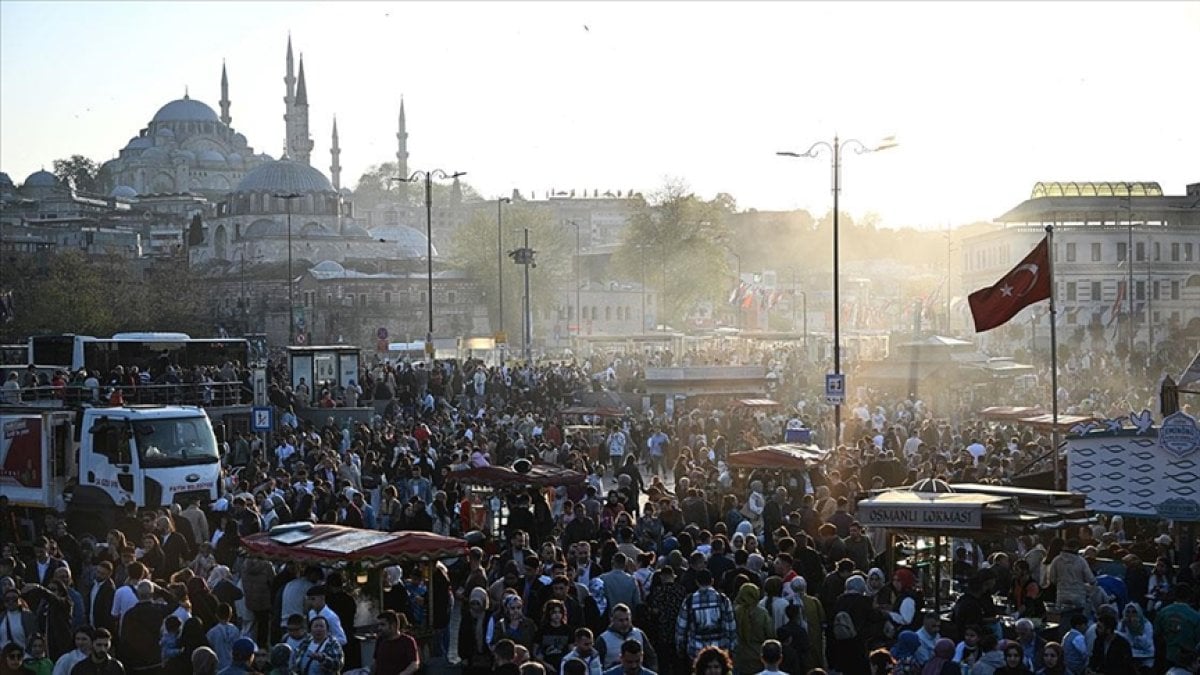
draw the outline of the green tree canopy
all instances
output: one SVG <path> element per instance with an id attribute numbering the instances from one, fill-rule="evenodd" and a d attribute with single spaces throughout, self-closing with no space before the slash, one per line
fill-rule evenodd
<path id="1" fill-rule="evenodd" d="M 97 193 L 102 192 L 98 179 L 99 167 L 92 159 L 76 154 L 68 158 L 53 160 L 53 173 L 62 181 L 68 184 L 78 192 Z"/>
<path id="2" fill-rule="evenodd" d="M 733 279 L 727 256 L 731 237 L 728 222 L 737 204 L 729 194 L 722 193 L 712 200 L 706 201 L 695 195 L 681 181 L 669 181 L 634 210 L 614 259 L 614 268 L 627 279 L 641 280 L 645 269 L 646 286 L 660 289 L 662 313 L 658 321 L 677 324 L 699 302 L 716 301 L 726 294 Z"/>
<path id="3" fill-rule="evenodd" d="M 400 182 L 396 162 L 387 162 L 370 167 L 360 176 L 353 191 L 353 202 L 360 208 L 371 208 L 382 203 L 402 201 L 413 206 L 420 206 L 424 204 L 424 192 L 423 181 L 405 184 Z M 444 180 L 434 180 L 434 204 L 444 204 L 449 198 L 451 191 L 451 182 Z M 463 199 L 467 201 L 481 199 L 479 193 L 468 184 L 460 180 L 460 187 Z"/>
<path id="4" fill-rule="evenodd" d="M 523 246 L 524 228 L 530 230 L 530 247 L 536 251 L 536 268 L 531 269 L 532 308 L 546 312 L 557 311 L 571 282 L 574 239 L 567 236 L 567 228 L 552 220 L 549 212 L 518 203 L 503 205 L 502 232 L 497 233 L 497 214 L 495 209 L 481 209 L 455 232 L 449 251 L 451 264 L 473 275 L 484 288 L 494 327 L 499 328 L 498 302 L 500 278 L 503 274 L 504 327 L 513 345 L 520 340 L 524 268 L 514 263 L 507 253 Z M 501 261 L 497 261 L 498 250 L 503 253 Z"/>

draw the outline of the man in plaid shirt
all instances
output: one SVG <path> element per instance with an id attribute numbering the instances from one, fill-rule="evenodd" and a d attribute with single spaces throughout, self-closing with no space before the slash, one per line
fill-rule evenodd
<path id="1" fill-rule="evenodd" d="M 731 602 L 725 595 L 712 587 L 713 581 L 711 571 L 699 569 L 695 578 L 699 588 L 684 600 L 676 625 L 675 642 L 680 653 L 686 653 L 689 660 L 694 659 L 700 650 L 708 646 L 715 646 L 733 653 L 736 641 L 736 626 Z"/>

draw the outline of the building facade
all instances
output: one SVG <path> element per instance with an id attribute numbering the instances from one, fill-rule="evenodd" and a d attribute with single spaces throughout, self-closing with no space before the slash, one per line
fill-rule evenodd
<path id="1" fill-rule="evenodd" d="M 1200 347 L 1200 184 L 1189 185 L 1183 195 L 1166 195 L 1157 183 L 1037 183 L 1030 197 L 997 219 L 998 228 L 963 238 L 956 266 L 961 269 L 961 296 L 992 284 L 1020 261 L 1046 235 L 1045 226 L 1054 226 L 1053 258 L 1059 326 L 1092 329 L 1094 346 L 1126 350 L 1131 337 L 1136 352 L 1154 351 L 1172 332 L 1181 331 L 1188 341 Z M 1025 309 L 1013 322 L 1034 322 L 1034 326 L 1049 326 L 1044 302 Z"/>

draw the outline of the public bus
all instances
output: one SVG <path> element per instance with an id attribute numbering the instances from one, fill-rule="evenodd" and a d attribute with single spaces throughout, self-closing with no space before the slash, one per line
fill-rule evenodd
<path id="1" fill-rule="evenodd" d="M 119 365 L 127 369 L 134 365 L 157 376 L 169 365 L 188 369 L 198 366 L 219 368 L 228 362 L 245 366 L 250 356 L 250 341 L 238 338 L 192 338 L 185 333 L 148 332 L 144 333 L 120 333 L 107 338 L 71 334 L 35 336 L 28 339 L 28 363 L 67 368 L 74 372 L 84 369 L 106 375 Z"/>

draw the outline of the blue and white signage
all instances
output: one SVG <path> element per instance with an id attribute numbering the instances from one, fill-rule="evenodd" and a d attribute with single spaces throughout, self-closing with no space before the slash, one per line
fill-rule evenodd
<path id="1" fill-rule="evenodd" d="M 1180 458 L 1189 455 L 1200 449 L 1200 428 L 1197 424 L 1197 420 L 1184 412 L 1176 412 L 1164 418 L 1158 432 L 1158 444 L 1160 449 Z"/>
<path id="2" fill-rule="evenodd" d="M 264 406 L 262 407 L 257 406 L 252 408 L 252 417 L 251 422 L 253 431 L 270 431 L 273 426 L 273 411 L 271 407 Z"/>
<path id="3" fill-rule="evenodd" d="M 845 375 L 841 373 L 831 373 L 826 375 L 825 386 L 825 399 L 827 404 L 832 405 L 841 405 L 845 403 Z"/>

